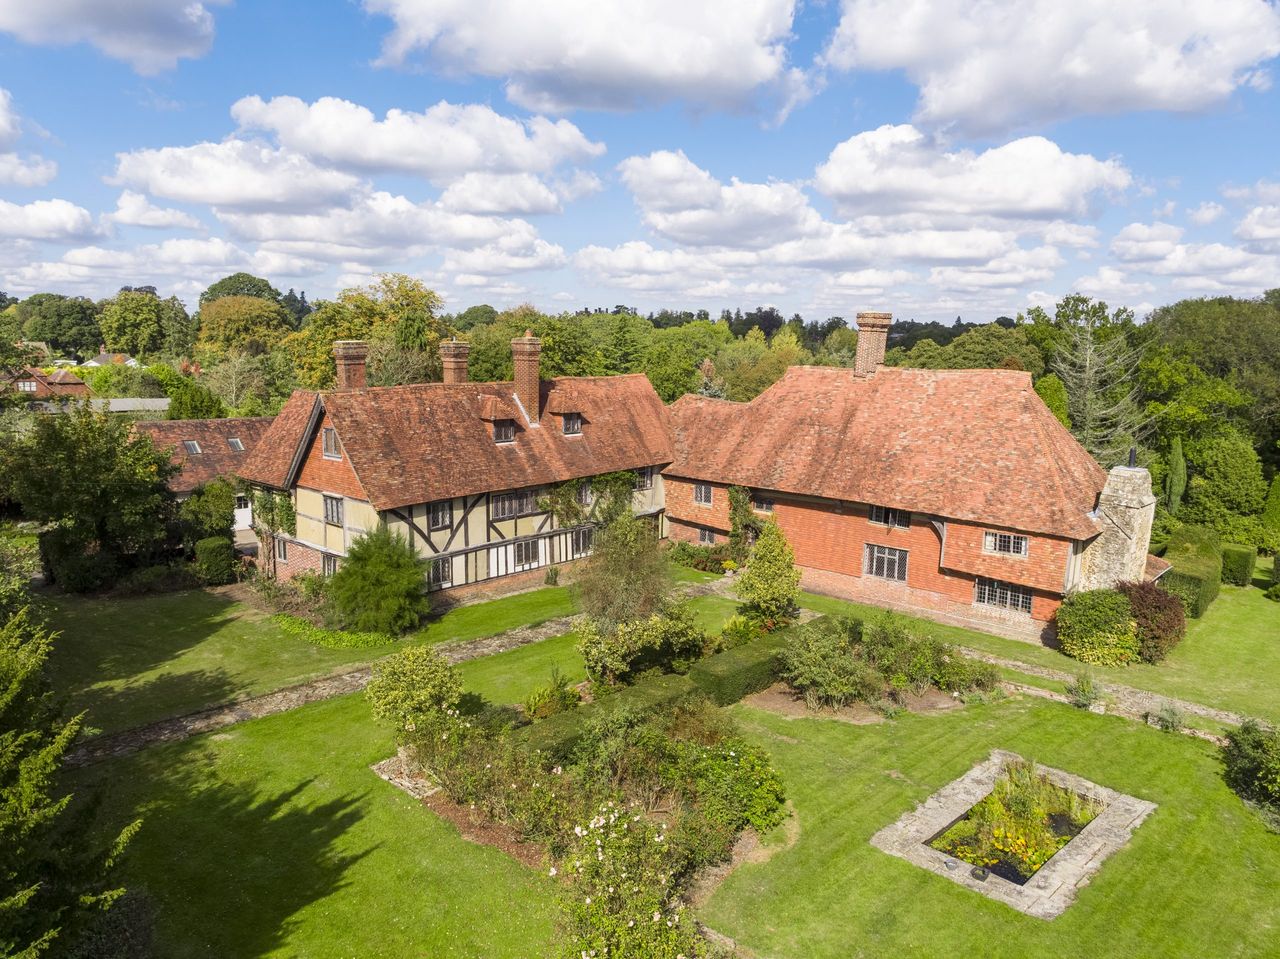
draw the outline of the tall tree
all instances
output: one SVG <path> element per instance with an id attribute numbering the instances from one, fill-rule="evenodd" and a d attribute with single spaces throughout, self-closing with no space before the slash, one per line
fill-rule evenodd
<path id="1" fill-rule="evenodd" d="M 23 610 L 0 624 L 0 955 L 32 959 L 54 948 L 74 947 L 82 929 L 116 901 L 125 891 L 113 883 L 115 862 L 140 825 L 137 821 L 125 828 L 105 849 L 89 836 L 91 823 L 71 807 L 71 794 L 63 793 L 56 782 L 66 754 L 80 730 L 82 717 L 61 720 L 54 708 L 46 670 L 53 637 Z"/>
<path id="2" fill-rule="evenodd" d="M 279 343 L 290 333 L 289 315 L 284 308 L 272 300 L 246 295 L 225 295 L 203 304 L 199 314 L 199 333 L 196 343 L 197 349 L 215 356 L 221 356 L 231 351 L 244 351 L 255 355 L 266 352 Z"/>
<path id="3" fill-rule="evenodd" d="M 1147 431 L 1149 419 L 1139 404 L 1140 390 L 1135 376 L 1142 356 L 1141 350 L 1130 346 L 1125 336 L 1106 336 L 1096 328 L 1084 325 L 1066 327 L 1052 363 L 1053 370 L 1062 381 L 1067 391 L 1069 415 L 1076 438 L 1104 467 L 1121 462 L 1129 447 L 1139 443 Z"/>
<path id="4" fill-rule="evenodd" d="M 82 297 L 71 297 L 50 293 L 38 293 L 17 304 L 16 314 L 24 339 L 45 342 L 56 351 L 88 356 L 96 353 L 101 341 L 97 307 L 92 300 Z"/>
<path id="5" fill-rule="evenodd" d="M 108 350 L 128 353 L 137 357 L 145 357 L 158 350 L 164 337 L 161 322 L 161 301 L 152 293 L 125 290 L 105 303 L 99 319 L 102 335 Z"/>
<path id="6" fill-rule="evenodd" d="M 280 292 L 264 279 L 245 272 L 237 272 L 213 283 L 200 295 L 199 302 L 201 309 L 208 303 L 225 296 L 244 296 L 260 298 L 278 304 L 282 298 Z"/>
<path id="7" fill-rule="evenodd" d="M 175 359 L 190 356 L 194 350 L 198 329 L 198 324 L 195 318 L 189 315 L 183 303 L 175 296 L 171 296 L 159 303 L 159 319 L 161 331 L 160 351 L 167 356 Z"/>

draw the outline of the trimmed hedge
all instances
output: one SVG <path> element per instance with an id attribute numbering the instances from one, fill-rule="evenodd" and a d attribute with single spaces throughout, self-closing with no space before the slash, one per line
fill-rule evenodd
<path id="1" fill-rule="evenodd" d="M 1173 566 L 1160 580 L 1162 587 L 1182 599 L 1188 615 L 1194 618 L 1202 616 L 1218 595 L 1222 576 L 1222 551 L 1220 537 L 1213 529 L 1185 524 L 1172 533 L 1164 557 Z"/>
<path id="2" fill-rule="evenodd" d="M 700 690 L 688 676 L 673 674 L 658 674 L 641 680 L 583 706 L 551 716 L 534 724 L 516 730 L 514 735 L 529 748 L 542 751 L 549 759 L 562 762 L 569 758 L 584 734 L 587 724 L 596 716 L 628 708 L 646 712 L 665 706 L 674 705 L 697 696 Z"/>
<path id="3" fill-rule="evenodd" d="M 1257 559 L 1256 547 L 1225 543 L 1222 547 L 1222 570 L 1221 577 L 1223 582 L 1239 586 L 1247 586 L 1251 584 Z"/>
<path id="4" fill-rule="evenodd" d="M 334 649 L 359 649 L 385 646 L 396 642 L 396 637 L 376 632 L 364 632 L 330 629 L 318 626 L 300 617 L 285 613 L 272 615 L 271 621 L 287 634 L 325 648 Z"/>
<path id="5" fill-rule="evenodd" d="M 1141 653 L 1134 612 L 1129 600 L 1123 593 L 1108 589 L 1097 589 L 1069 595 L 1063 602 L 1056 615 L 1058 638 L 1062 652 L 1082 662 L 1103 666 L 1125 665 L 1138 659 Z"/>
<path id="6" fill-rule="evenodd" d="M 1137 626 L 1137 634 L 1141 644 L 1140 657 L 1147 663 L 1161 662 L 1175 646 L 1185 637 L 1186 629 L 1185 610 L 1181 599 L 1152 582 L 1120 582 L 1116 588 L 1128 598 Z"/>
<path id="7" fill-rule="evenodd" d="M 197 576 L 207 585 L 225 585 L 235 580 L 236 564 L 234 545 L 230 538 L 214 536 L 199 540 L 195 545 L 195 555 L 194 568 Z"/>
<path id="8" fill-rule="evenodd" d="M 749 643 L 708 657 L 698 662 L 690 669 L 689 678 L 718 705 L 723 706 L 737 702 L 744 697 L 768 688 L 777 678 L 777 655 L 786 643 L 788 630 L 780 630 Z"/>

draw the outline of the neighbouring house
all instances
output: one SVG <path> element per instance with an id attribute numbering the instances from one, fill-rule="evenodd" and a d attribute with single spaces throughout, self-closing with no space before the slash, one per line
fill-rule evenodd
<path id="1" fill-rule="evenodd" d="M 70 398 L 84 398 L 89 396 L 91 391 L 86 383 L 73 374 L 70 370 L 60 369 L 48 374 L 35 367 L 27 367 L 19 371 L 5 374 L 4 388 L 18 393 L 31 400 L 52 400 Z"/>
<path id="2" fill-rule="evenodd" d="M 523 584 L 542 582 L 547 567 L 586 556 L 593 540 L 590 524 L 563 528 L 540 501 L 550 486 L 620 471 L 634 471 L 633 510 L 653 517 L 661 530 L 662 468 L 672 457 L 666 410 L 645 375 L 539 378 L 540 341 L 528 334 L 512 342 L 515 382 L 477 383 L 467 382 L 468 344 L 449 340 L 441 346 L 446 382 L 381 388 L 365 386 L 366 345 L 352 341 L 335 343 L 339 387 L 331 392 L 294 392 L 241 472 L 248 481 L 291 494 L 296 510 L 296 535 L 279 537 L 273 546 L 277 575 L 288 578 L 304 570 L 332 574 L 355 538 L 381 521 L 405 537 L 429 563 L 428 585 L 456 596 Z"/>
<path id="3" fill-rule="evenodd" d="M 107 352 L 105 346 L 100 349 L 100 353 L 80 364 L 84 367 L 101 367 L 115 365 L 122 365 L 130 367 L 136 367 L 140 365 L 139 361 L 126 353 Z"/>
<path id="4" fill-rule="evenodd" d="M 686 394 L 671 407 L 675 457 L 664 473 L 669 536 L 707 545 L 725 540 L 730 529 L 728 487 L 748 488 L 757 514 L 775 519 L 791 543 L 805 588 L 884 606 L 925 612 L 939 619 L 1020 635 L 1039 634 L 1067 593 L 1147 576 L 1148 548 L 1155 503 L 1147 470 L 1119 466 L 1106 473 L 1043 404 L 1026 372 L 1005 370 L 925 370 L 883 366 L 889 314 L 858 314 L 859 337 L 854 369 L 791 367 L 779 381 L 746 404 Z"/>
<path id="5" fill-rule="evenodd" d="M 172 462 L 181 468 L 171 479 L 169 485 L 180 501 L 215 479 L 239 476 L 250 454 L 261 441 L 272 422 L 272 416 L 197 420 L 138 421 L 133 428 L 137 433 L 150 436 L 157 449 L 170 449 Z M 235 540 L 238 546 L 247 547 L 256 545 L 251 504 L 247 494 L 237 495 L 234 519 Z"/>
<path id="6" fill-rule="evenodd" d="M 806 588 L 1019 636 L 1040 635 L 1068 592 L 1158 576 L 1147 555 L 1155 502 L 1148 471 L 1134 467 L 1100 468 L 1036 395 L 1028 373 L 1008 370 L 915 370 L 883 366 L 890 314 L 861 312 L 854 369 L 795 367 L 749 404 L 688 395 L 666 408 L 643 375 L 539 380 L 539 340 L 528 335 L 513 341 L 515 383 L 468 383 L 466 343 L 442 343 L 445 383 L 366 389 L 363 342 L 335 343 L 339 387 L 332 392 L 295 392 L 241 472 L 252 483 L 289 492 L 297 511 L 297 533 L 272 545 L 279 576 L 334 571 L 354 538 L 380 521 L 403 534 L 431 562 L 428 579 L 435 590 L 528 583 L 538 569 L 589 553 L 591 528 L 560 529 L 538 502 L 548 485 L 623 469 L 636 471 L 635 511 L 654 515 L 661 535 L 709 546 L 730 533 L 728 490 L 746 487 L 760 516 L 775 518 L 792 545 Z"/>

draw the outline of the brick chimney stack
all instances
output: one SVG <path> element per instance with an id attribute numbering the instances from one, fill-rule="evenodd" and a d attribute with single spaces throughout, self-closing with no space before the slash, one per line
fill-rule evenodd
<path id="1" fill-rule="evenodd" d="M 541 341 L 527 329 L 525 335 L 512 340 L 512 348 L 514 371 L 515 393 L 524 409 L 531 425 L 536 425 L 540 417 L 540 376 L 539 365 Z"/>
<path id="2" fill-rule="evenodd" d="M 871 374 L 884 363 L 888 331 L 892 321 L 892 314 L 885 312 L 859 312 L 856 316 L 858 335 L 855 357 L 855 372 L 863 374 Z"/>
<path id="3" fill-rule="evenodd" d="M 366 388 L 366 367 L 368 351 L 367 342 L 360 340 L 334 341 L 333 352 L 336 361 L 337 375 L 336 389 L 340 391 L 360 390 Z"/>
<path id="4" fill-rule="evenodd" d="M 439 350 L 443 366 L 443 383 L 448 384 L 466 383 L 468 379 L 468 359 L 470 346 L 468 342 L 453 338 L 441 342 Z"/>

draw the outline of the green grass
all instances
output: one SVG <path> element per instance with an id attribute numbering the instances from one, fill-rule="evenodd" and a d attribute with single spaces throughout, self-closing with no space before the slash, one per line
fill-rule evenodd
<path id="1" fill-rule="evenodd" d="M 933 716 L 910 715 L 882 725 L 857 726 L 821 719 L 788 720 L 741 706 L 732 709 L 754 740 L 770 750 L 799 818 L 799 840 L 766 863 L 744 866 L 734 872 L 702 911 L 702 918 L 755 955 L 786 959 L 966 956 L 1041 959 L 1048 956 L 1274 957 L 1280 910 L 1280 844 L 1224 785 L 1214 747 L 1194 739 L 1161 733 L 1119 718 L 1095 716 L 1066 706 L 1022 698 Z M 1064 915 L 1051 922 L 1031 918 L 869 846 L 868 838 L 986 757 L 993 748 L 1004 748 L 1160 805 L 1126 847 L 1112 856 Z"/>
<path id="2" fill-rule="evenodd" d="M 94 767 L 74 775 L 73 786 L 105 786 L 102 827 L 114 830 L 138 816 L 145 822 L 126 858 L 123 876 L 130 888 L 143 887 L 159 906 L 158 955 L 169 957 L 410 957 L 532 957 L 553 954 L 554 885 L 495 850 L 461 840 L 454 829 L 367 769 L 395 751 L 390 732 L 373 721 L 362 694 L 352 694 Z M 465 688 L 500 704 L 519 702 L 557 666 L 576 681 L 584 675 L 570 636 L 561 636 L 461 665 Z"/>
<path id="3" fill-rule="evenodd" d="M 571 614 L 577 609 L 568 588 L 549 588 L 449 610 L 417 633 L 387 646 L 357 649 L 327 649 L 283 632 L 262 612 L 214 593 L 195 591 L 129 599 L 107 599 L 57 595 L 50 600 L 51 623 L 62 632 L 51 658 L 51 673 L 57 692 L 67 697 L 70 710 L 88 710 L 88 726 L 106 732 L 127 728 L 223 702 L 253 696 L 329 674 L 382 657 L 405 645 L 469 640 Z"/>
<path id="4" fill-rule="evenodd" d="M 722 574 L 713 573 L 696 570 L 670 562 L 671 577 L 674 582 L 696 584 L 710 582 L 720 578 Z"/>
<path id="5" fill-rule="evenodd" d="M 692 610 L 697 627 L 710 634 L 717 634 L 731 617 L 736 614 L 740 602 L 733 598 L 715 595 L 708 595 L 695 598 L 689 601 L 688 607 Z"/>
<path id="6" fill-rule="evenodd" d="M 1097 680 L 1127 685 L 1280 723 L 1280 696 L 1276 694 L 1275 678 L 1280 675 L 1280 605 L 1266 599 L 1259 585 L 1269 581 L 1269 566 L 1259 566 L 1253 587 L 1222 586 L 1220 596 L 1201 619 L 1190 621 L 1187 636 L 1162 664 L 1090 668 Z M 958 627 L 916 620 L 933 635 L 948 642 L 964 645 L 1006 658 L 1071 673 L 1084 669 L 1083 665 L 1053 649 Z M 872 607 L 808 593 L 802 595 L 801 604 L 822 613 L 870 616 L 880 611 Z"/>

